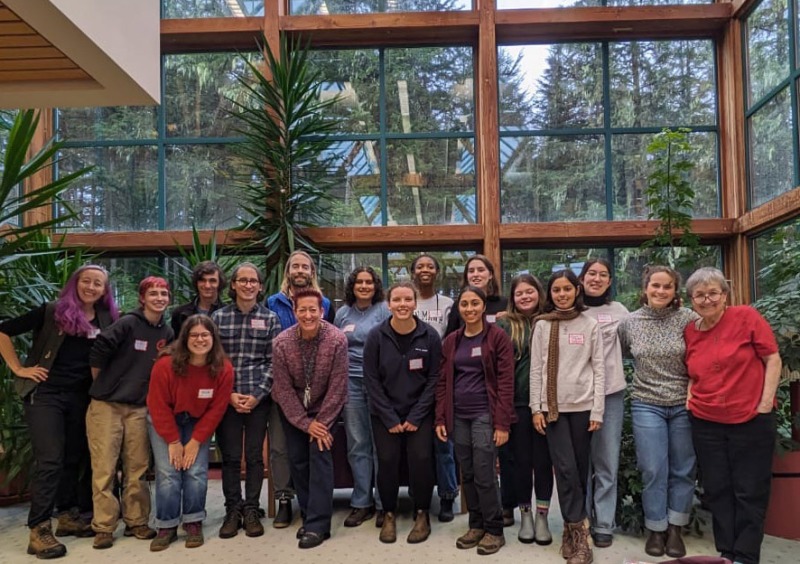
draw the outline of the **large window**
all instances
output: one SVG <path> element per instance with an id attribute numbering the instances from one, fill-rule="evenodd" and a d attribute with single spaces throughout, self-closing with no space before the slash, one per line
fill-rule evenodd
<path id="1" fill-rule="evenodd" d="M 336 161 L 330 172 L 335 181 L 329 217 L 330 225 L 366 226 L 393 225 L 476 224 L 476 199 L 473 86 L 473 52 L 469 47 L 429 47 L 318 51 L 313 59 L 325 79 L 326 95 L 339 99 L 331 109 L 331 115 L 342 119 L 330 150 Z"/>
<path id="2" fill-rule="evenodd" d="M 417 12 L 467 10 L 472 9 L 472 0 L 290 0 L 290 14 L 296 15 L 360 14 L 365 13 L 404 12 Z"/>
<path id="3" fill-rule="evenodd" d="M 579 7 L 596 6 L 628 6 L 651 5 L 672 5 L 709 3 L 714 0 L 497 0 L 497 5 L 498 9 L 517 9 L 540 8 Z"/>
<path id="4" fill-rule="evenodd" d="M 161 0 L 162 12 L 162 18 L 196 18 L 219 17 L 242 17 L 263 15 L 265 1 L 275 1 L 273 0 Z"/>
<path id="5" fill-rule="evenodd" d="M 239 90 L 237 75 L 242 73 L 245 64 L 239 55 L 228 53 L 195 53 L 163 56 L 162 106 L 155 108 L 118 107 L 108 108 L 59 109 L 56 114 L 59 135 L 66 142 L 56 174 L 65 174 L 85 166 L 94 166 L 91 173 L 72 184 L 63 197 L 78 216 L 73 227 L 85 231 L 118 231 L 183 230 L 192 228 L 227 228 L 237 224 L 240 212 L 236 186 L 247 172 L 232 154 L 231 143 L 237 140 L 232 130 L 231 101 Z"/>
<path id="6" fill-rule="evenodd" d="M 532 222 L 647 218 L 648 213 L 644 193 L 650 168 L 646 147 L 655 134 L 666 128 L 689 127 L 694 167 L 690 177 L 695 192 L 694 217 L 715 217 L 719 215 L 718 148 L 714 43 L 708 40 L 602 42 L 502 47 L 498 50 L 500 116 L 501 215 L 504 222 Z"/>

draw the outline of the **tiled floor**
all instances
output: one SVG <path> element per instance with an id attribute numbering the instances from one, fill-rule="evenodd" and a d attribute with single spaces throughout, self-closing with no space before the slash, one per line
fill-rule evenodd
<path id="1" fill-rule="evenodd" d="M 114 547 L 104 551 L 92 550 L 91 539 L 67 538 L 68 556 L 63 562 L 137 564 L 149 562 L 205 564 L 292 563 L 402 564 L 487 562 L 489 557 L 480 557 L 474 550 L 464 551 L 455 548 L 455 539 L 466 531 L 466 516 L 458 515 L 453 523 L 444 524 L 432 519 L 433 533 L 427 542 L 417 545 L 408 545 L 404 537 L 411 528 L 410 501 L 404 498 L 401 502 L 401 514 L 398 520 L 398 542 L 393 545 L 380 544 L 373 520 L 357 528 L 343 528 L 342 523 L 348 512 L 348 490 L 337 490 L 332 538 L 317 549 L 299 551 L 295 537 L 298 519 L 290 529 L 277 530 L 270 526 L 271 521 L 265 520 L 267 533 L 261 538 L 246 538 L 243 533 L 233 539 L 221 540 L 216 535 L 223 516 L 221 486 L 218 480 L 209 483 L 208 517 L 205 523 L 206 545 L 190 550 L 184 547 L 182 538 L 165 552 L 149 553 L 148 542 L 122 537 L 120 527 Z M 26 555 L 28 531 L 25 526 L 26 505 L 0 509 L 0 564 L 19 564 L 37 562 L 34 557 Z M 564 562 L 558 551 L 562 522 L 555 507 L 550 520 L 556 542 L 547 547 L 521 544 L 516 539 L 516 527 L 506 529 L 507 545 L 493 558 L 508 562 L 534 561 L 538 564 L 560 564 Z M 594 563 L 624 564 L 625 560 L 653 561 L 643 552 L 643 539 L 617 534 L 612 548 L 594 550 Z M 762 553 L 762 564 L 781 564 L 800 561 L 800 543 L 767 536 Z M 714 554 L 713 543 L 708 532 L 704 538 L 688 537 L 686 543 L 690 554 Z"/>

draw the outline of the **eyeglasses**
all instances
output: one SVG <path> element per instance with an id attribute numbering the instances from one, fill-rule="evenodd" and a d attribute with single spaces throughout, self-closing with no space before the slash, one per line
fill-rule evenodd
<path id="1" fill-rule="evenodd" d="M 590 270 L 585 273 L 585 276 L 603 279 L 610 279 L 610 275 L 608 272 L 602 271 Z"/>
<path id="2" fill-rule="evenodd" d="M 703 303 L 707 300 L 711 303 L 716 303 L 720 300 L 724 293 L 716 291 L 713 291 L 706 294 L 699 293 L 691 296 L 692 302 L 699 304 Z"/>
<path id="3" fill-rule="evenodd" d="M 204 332 L 200 333 L 190 333 L 188 334 L 188 338 L 192 340 L 203 340 L 207 339 L 211 337 L 211 333 L 209 332 Z"/>
<path id="4" fill-rule="evenodd" d="M 243 286 L 251 285 L 254 286 L 260 284 L 260 280 L 256 278 L 238 278 L 235 282 Z"/>

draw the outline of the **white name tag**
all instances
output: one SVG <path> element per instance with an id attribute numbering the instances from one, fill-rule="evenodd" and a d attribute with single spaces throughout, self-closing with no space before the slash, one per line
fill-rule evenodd
<path id="1" fill-rule="evenodd" d="M 213 394 L 214 390 L 212 389 L 199 389 L 198 394 L 198 398 L 201 399 L 209 399 L 213 398 Z"/>
<path id="2" fill-rule="evenodd" d="M 135 340 L 134 348 L 138 351 L 147 351 L 148 346 L 148 342 L 144 340 Z"/>
<path id="3" fill-rule="evenodd" d="M 471 357 L 480 357 L 482 353 L 481 352 L 481 347 L 473 347 L 471 353 Z"/>
<path id="4" fill-rule="evenodd" d="M 354 332 L 355 330 L 355 324 L 349 324 L 343 327 L 342 331 L 346 333 L 349 332 Z"/>
<path id="5" fill-rule="evenodd" d="M 87 336 L 89 339 L 96 339 L 97 337 L 100 333 L 100 329 L 94 328 L 89 331 L 89 332 Z"/>
<path id="6" fill-rule="evenodd" d="M 256 329 L 265 329 L 266 327 L 265 320 L 261 319 L 252 319 L 251 322 L 251 328 Z"/>
<path id="7" fill-rule="evenodd" d="M 613 321 L 613 318 L 611 314 L 602 313 L 597 315 L 597 321 L 600 323 L 608 323 Z"/>
<path id="8" fill-rule="evenodd" d="M 583 345 L 585 341 L 584 335 L 582 334 L 569 334 L 568 339 L 569 337 L 569 344 L 572 345 Z"/>
<path id="9" fill-rule="evenodd" d="M 497 316 L 495 315 L 486 315 L 486 318 L 487 322 L 492 323 L 496 323 Z"/>
<path id="10" fill-rule="evenodd" d="M 412 370 L 419 370 L 423 369 L 423 359 L 421 358 L 416 358 L 414 359 L 410 359 L 409 362 L 409 369 Z"/>

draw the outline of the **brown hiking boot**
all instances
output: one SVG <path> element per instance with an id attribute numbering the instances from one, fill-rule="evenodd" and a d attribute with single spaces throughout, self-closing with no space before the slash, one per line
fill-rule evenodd
<path id="1" fill-rule="evenodd" d="M 383 522 L 379 536 L 379 540 L 384 543 L 394 543 L 397 537 L 396 532 L 396 524 L 395 513 L 386 511 L 383 516 Z"/>
<path id="2" fill-rule="evenodd" d="M 154 529 L 150 528 L 147 524 L 129 527 L 127 525 L 124 531 L 124 537 L 134 537 L 139 540 L 150 540 L 156 537 L 157 533 Z"/>
<path id="3" fill-rule="evenodd" d="M 27 548 L 27 554 L 34 555 L 40 559 L 51 559 L 65 556 L 67 551 L 66 547 L 53 536 L 50 520 L 49 519 L 31 528 L 30 535 L 29 544 Z"/>
<path id="4" fill-rule="evenodd" d="M 168 528 L 159 528 L 156 537 L 152 539 L 150 546 L 150 552 L 157 552 L 165 550 L 169 547 L 171 543 L 177 540 L 177 527 L 170 527 Z"/>
<path id="5" fill-rule="evenodd" d="M 477 553 L 481 555 L 490 555 L 499 551 L 501 547 L 505 545 L 504 534 L 497 535 L 486 533 L 479 542 L 477 548 Z"/>
<path id="6" fill-rule="evenodd" d="M 485 534 L 485 531 L 481 529 L 474 529 L 470 528 L 467 533 L 457 539 L 456 544 L 457 548 L 462 549 L 470 549 L 476 547 Z"/>
<path id="7" fill-rule="evenodd" d="M 593 561 L 593 553 L 588 543 L 588 539 L 589 533 L 583 522 L 569 524 L 571 532 L 571 539 L 573 552 L 566 564 L 591 564 Z"/>
<path id="8" fill-rule="evenodd" d="M 81 518 L 80 511 L 76 508 L 72 508 L 71 510 L 59 513 L 57 516 L 57 526 L 55 534 L 56 537 L 73 536 L 84 538 L 94 536 L 94 533 L 89 522 L 85 521 Z"/>
<path id="9" fill-rule="evenodd" d="M 417 510 L 414 525 L 407 538 L 407 542 L 412 544 L 424 542 L 430 536 L 431 530 L 429 516 L 429 512 L 425 510 Z"/>
<path id="10" fill-rule="evenodd" d="M 234 537 L 238 534 L 238 530 L 242 528 L 242 515 L 239 509 L 229 509 L 226 513 L 221 527 L 219 531 L 219 537 L 225 539 Z"/>
<path id="11" fill-rule="evenodd" d="M 113 534 L 104 532 L 97 532 L 94 538 L 93 545 L 93 549 L 107 549 L 113 547 Z"/>
<path id="12" fill-rule="evenodd" d="M 258 537 L 264 535 L 264 528 L 261 522 L 259 512 L 257 508 L 246 508 L 244 514 L 244 527 L 246 536 L 251 537 Z"/>
<path id="13" fill-rule="evenodd" d="M 183 528 L 187 534 L 185 542 L 185 548 L 196 548 L 202 546 L 204 543 L 204 538 L 201 520 L 196 522 L 188 523 L 183 523 Z"/>
<path id="14" fill-rule="evenodd" d="M 562 544 L 560 549 L 560 553 L 563 558 L 569 560 L 567 559 L 571 558 L 574 552 L 574 548 L 572 542 L 571 528 L 571 524 L 565 522 L 562 535 Z"/>

